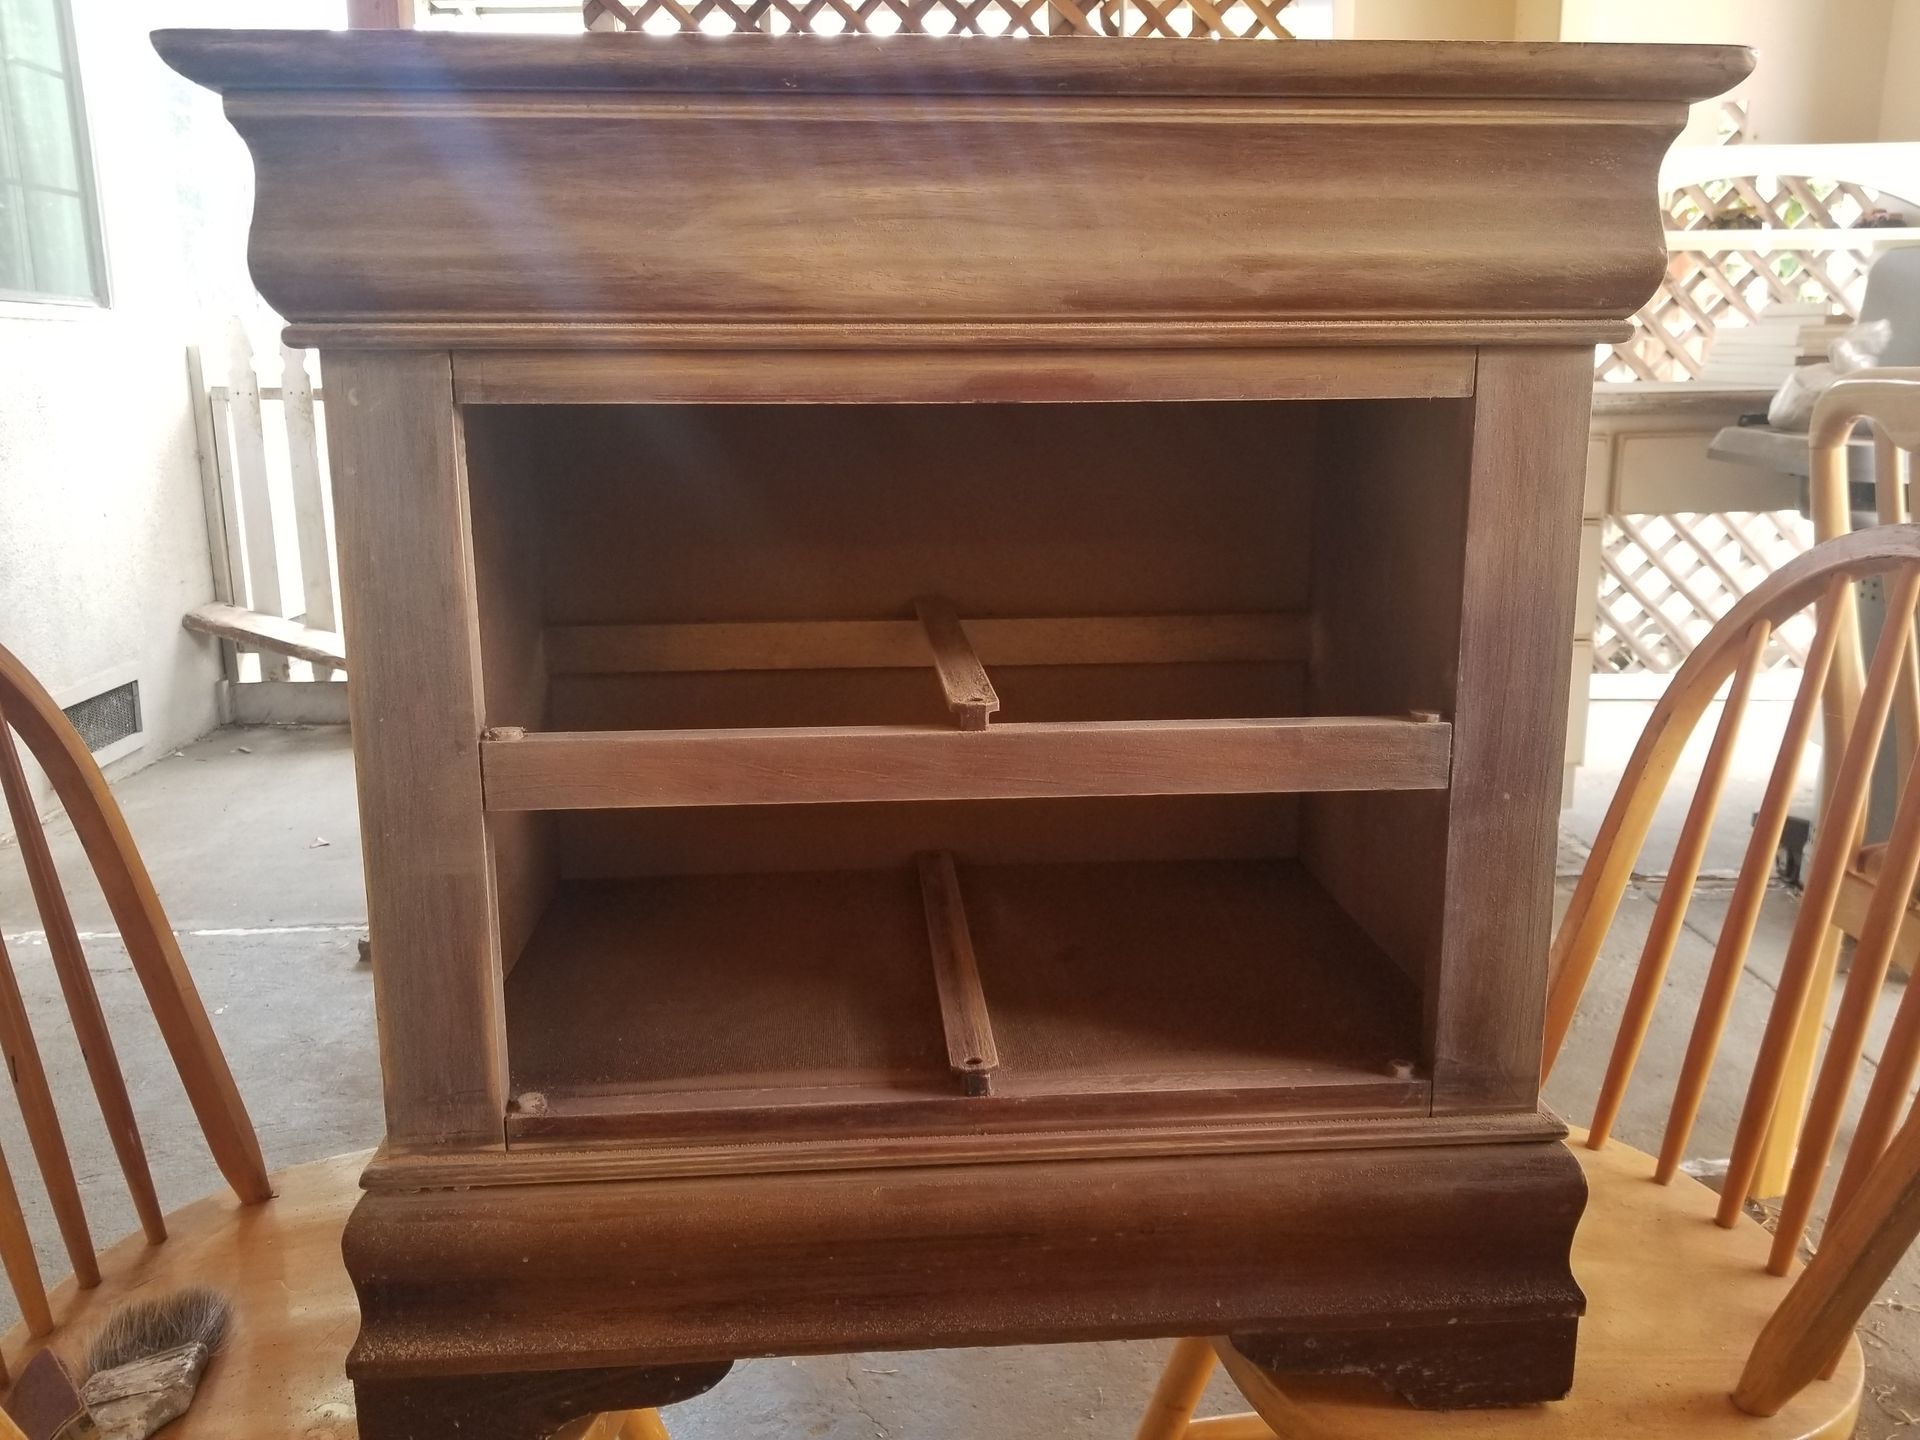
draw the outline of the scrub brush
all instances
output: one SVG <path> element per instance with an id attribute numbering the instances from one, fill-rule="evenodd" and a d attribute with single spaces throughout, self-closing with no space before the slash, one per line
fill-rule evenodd
<path id="1" fill-rule="evenodd" d="M 87 1358 L 88 1378 L 79 1391 L 101 1440 L 145 1440 L 188 1409 L 210 1357 L 219 1347 L 230 1323 L 231 1307 L 225 1296 L 204 1287 L 192 1287 L 158 1299 L 133 1303 L 114 1313 L 91 1344 Z"/>

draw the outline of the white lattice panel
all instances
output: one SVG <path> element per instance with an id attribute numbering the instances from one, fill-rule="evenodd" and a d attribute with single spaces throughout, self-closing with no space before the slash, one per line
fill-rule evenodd
<path id="1" fill-rule="evenodd" d="M 640 30 L 657 35 L 693 30 L 714 35 L 737 32 L 888 35 L 902 33 L 1032 37 L 1083 35 L 1125 38 L 1215 37 L 1225 39 L 1293 39 L 1280 17 L 1290 0 L 1058 0 L 585 0 L 583 15 L 589 29 Z"/>
<path id="2" fill-rule="evenodd" d="M 1677 668 L 1716 621 L 1784 562 L 1812 547 L 1812 522 L 1793 512 L 1610 516 L 1604 532 L 1593 651 L 1595 673 L 1612 674 L 1634 671 L 1669 672 Z M 1812 616 L 1801 614 L 1776 630 L 1766 660 L 1769 669 L 1802 664 L 1812 636 Z"/>
<path id="3" fill-rule="evenodd" d="M 1767 231 L 1847 231 L 1882 213 L 1881 195 L 1851 182 L 1786 175 L 1758 175 L 1714 180 L 1682 187 L 1664 198 L 1667 230 L 1725 236 L 1725 247 L 1671 251 L 1665 281 L 1635 319 L 1635 334 L 1623 344 L 1602 348 L 1596 363 L 1596 379 L 1611 381 L 1673 381 L 1699 377 L 1717 332 L 1756 323 L 1769 307 L 1780 304 L 1817 306 L 1835 315 L 1857 316 L 1874 250 L 1868 238 L 1854 245 L 1843 234 L 1815 249 L 1771 250 L 1757 243 Z"/>

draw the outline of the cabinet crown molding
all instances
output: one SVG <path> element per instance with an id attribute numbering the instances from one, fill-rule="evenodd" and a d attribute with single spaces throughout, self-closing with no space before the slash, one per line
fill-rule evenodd
<path id="1" fill-rule="evenodd" d="M 1739 47 L 1366 42 L 1044 41 L 996 43 L 927 37 L 471 36 L 452 34 L 159 31 L 154 43 L 176 70 L 220 91 L 257 164 L 252 274 L 299 344 L 424 349 L 1168 349 L 1355 344 L 1590 343 L 1615 337 L 1661 279 L 1666 255 L 1655 193 L 1659 164 L 1692 102 L 1744 76 L 1753 57 Z"/>

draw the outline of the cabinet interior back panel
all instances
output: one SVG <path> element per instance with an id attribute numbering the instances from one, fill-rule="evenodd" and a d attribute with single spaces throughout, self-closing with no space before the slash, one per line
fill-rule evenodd
<path id="1" fill-rule="evenodd" d="M 945 594 L 963 615 L 1048 616 L 1300 610 L 1309 602 L 1312 452 L 1318 406 L 1210 403 L 1134 405 L 536 407 L 470 411 L 470 426 L 525 426 L 519 447 L 545 511 L 544 615 L 548 624 L 888 618 L 905 615 L 915 595 Z"/>

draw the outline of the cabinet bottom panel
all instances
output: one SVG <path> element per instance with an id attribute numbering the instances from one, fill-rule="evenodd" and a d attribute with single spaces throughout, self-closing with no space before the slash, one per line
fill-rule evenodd
<path id="1" fill-rule="evenodd" d="M 976 866 L 942 864 L 914 869 L 679 877 L 562 884 L 508 979 L 507 1009 L 514 1101 L 507 1123 L 510 1140 L 623 1139 L 679 1144 L 1027 1130 L 1040 1126 L 1422 1112 L 1428 1088 L 1419 1071 L 1419 999 L 1412 985 L 1296 861 Z M 976 1043 L 954 1048 L 961 1033 L 992 1047 L 984 1067 Z"/>

